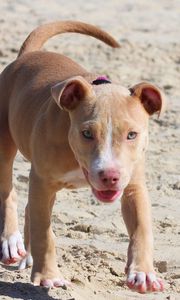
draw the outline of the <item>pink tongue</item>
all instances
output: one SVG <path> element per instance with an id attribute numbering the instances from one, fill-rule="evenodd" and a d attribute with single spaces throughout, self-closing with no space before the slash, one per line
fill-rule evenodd
<path id="1" fill-rule="evenodd" d="M 121 191 L 110 191 L 112 190 L 104 191 L 98 191 L 94 189 L 93 190 L 94 195 L 101 201 L 104 202 L 113 202 L 121 193 Z"/>

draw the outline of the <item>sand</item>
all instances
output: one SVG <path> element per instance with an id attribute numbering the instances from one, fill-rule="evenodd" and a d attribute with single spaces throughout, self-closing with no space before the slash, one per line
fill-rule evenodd
<path id="1" fill-rule="evenodd" d="M 112 49 L 98 41 L 94 39 L 78 35 L 68 34 L 52 39 L 44 48 L 68 55 L 83 65 L 86 69 L 109 75 L 113 79 L 126 86 L 130 86 L 143 80 L 147 80 L 160 86 L 165 92 L 167 99 L 167 109 L 160 119 L 153 117 L 150 122 L 150 143 L 147 155 L 147 181 L 152 203 L 153 225 L 155 244 L 154 260 L 158 275 L 165 281 L 165 289 L 163 293 L 143 295 L 130 291 L 126 286 L 124 271 L 128 241 L 128 235 L 122 219 L 120 208 L 120 201 L 110 206 L 99 204 L 93 197 L 88 189 L 83 189 L 70 191 L 64 190 L 58 193 L 52 219 L 53 227 L 56 237 L 58 261 L 58 265 L 67 280 L 72 281 L 72 286 L 66 290 L 62 289 L 56 289 L 48 290 L 44 288 L 35 287 L 30 284 L 30 269 L 19 272 L 16 266 L 0 266 L 0 299 L 69 300 L 96 300 L 155 299 L 180 299 L 180 145 L 179 141 L 180 135 L 179 115 L 180 111 L 179 99 L 180 95 L 180 2 L 176 0 L 171 1 L 167 0 L 151 1 L 139 0 L 85 1 L 81 0 L 71 1 L 58 0 L 44 1 L 0 0 L 0 70 L 16 58 L 17 52 L 28 33 L 41 23 L 56 20 L 70 19 L 85 21 L 99 26 L 111 33 L 121 44 L 121 49 Z M 14 166 L 14 182 L 19 198 L 19 222 L 21 231 L 23 231 L 24 209 L 27 200 L 29 163 L 18 153 Z"/>

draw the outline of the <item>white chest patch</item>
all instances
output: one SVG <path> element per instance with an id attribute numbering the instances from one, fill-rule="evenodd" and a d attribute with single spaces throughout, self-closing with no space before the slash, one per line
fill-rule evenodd
<path id="1" fill-rule="evenodd" d="M 88 184 L 83 173 L 81 169 L 80 168 L 66 173 L 60 178 L 60 181 L 65 184 L 66 187 L 73 188 L 79 188 L 87 185 Z"/>

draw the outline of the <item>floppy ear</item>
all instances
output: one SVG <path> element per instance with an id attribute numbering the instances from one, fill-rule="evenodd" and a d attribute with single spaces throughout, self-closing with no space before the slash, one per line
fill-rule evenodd
<path id="1" fill-rule="evenodd" d="M 155 86 L 149 83 L 143 82 L 131 87 L 130 89 L 132 97 L 133 96 L 135 96 L 139 98 L 146 111 L 147 111 L 149 115 L 151 115 L 157 112 L 158 112 L 158 116 L 164 110 L 165 98 L 165 97 L 161 91 Z"/>
<path id="2" fill-rule="evenodd" d="M 51 89 L 51 93 L 54 99 L 58 105 L 61 109 L 72 110 L 76 108 L 80 101 L 88 96 L 92 95 L 93 91 L 92 87 L 83 77 L 79 76 L 76 76 L 56 84 Z"/>

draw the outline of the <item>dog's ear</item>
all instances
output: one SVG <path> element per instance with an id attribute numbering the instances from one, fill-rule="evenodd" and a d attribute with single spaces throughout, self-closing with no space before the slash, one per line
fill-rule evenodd
<path id="1" fill-rule="evenodd" d="M 67 110 L 72 110 L 76 108 L 79 103 L 79 102 L 87 97 L 92 95 L 93 91 L 92 87 L 83 77 L 79 76 L 76 76 L 59 83 L 58 83 L 51 88 L 51 93 L 54 99 L 60 108 Z"/>
<path id="2" fill-rule="evenodd" d="M 142 82 L 130 88 L 131 96 L 134 96 L 139 98 L 146 111 L 147 111 L 149 115 L 151 115 L 157 112 L 159 116 L 164 109 L 165 101 L 165 97 L 163 93 L 155 86 L 151 84 L 146 82 Z"/>

